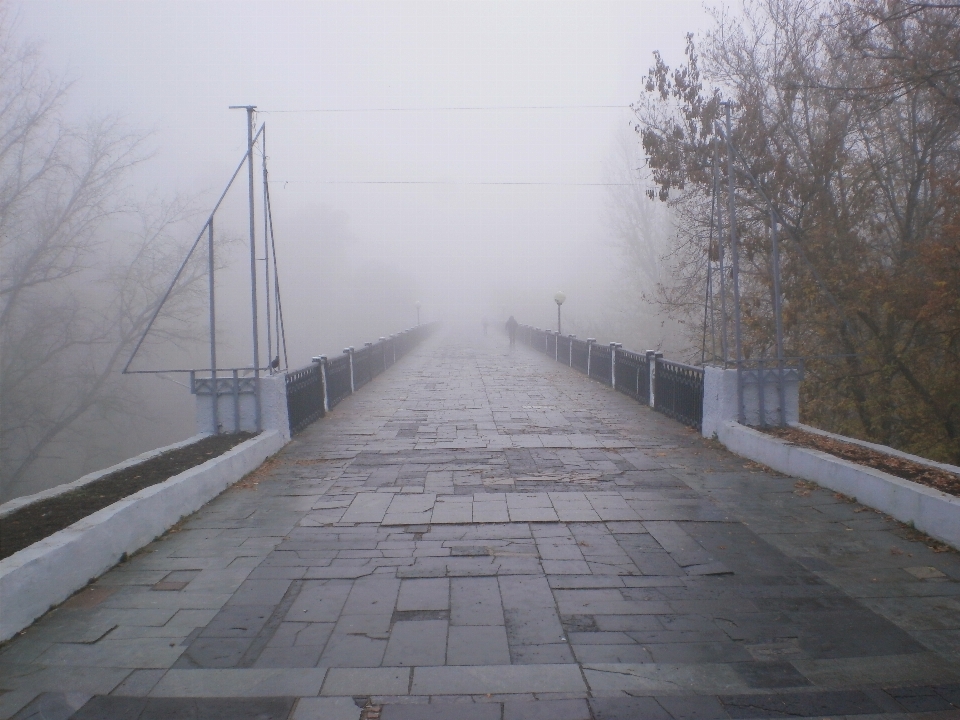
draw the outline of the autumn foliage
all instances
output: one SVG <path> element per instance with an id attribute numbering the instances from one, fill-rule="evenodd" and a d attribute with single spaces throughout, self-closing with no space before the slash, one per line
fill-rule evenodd
<path id="1" fill-rule="evenodd" d="M 681 221 L 673 263 L 679 282 L 662 292 L 662 302 L 671 312 L 691 319 L 703 316 L 707 270 L 721 236 L 729 249 L 729 238 L 717 232 L 712 173 L 715 154 L 720 156 L 725 192 L 726 148 L 717 134 L 726 101 L 732 102 L 737 231 L 741 244 L 741 291 L 745 358 L 773 355 L 771 236 L 767 197 L 780 217 L 783 318 L 787 356 L 806 359 L 801 416 L 811 424 L 955 463 L 960 462 L 960 5 L 870 0 L 832 4 L 808 0 L 748 1 L 737 15 L 716 12 L 714 28 L 699 42 L 688 36 L 685 64 L 672 69 L 657 55 L 636 109 L 637 125 L 655 185 L 650 195 L 673 205 Z"/>

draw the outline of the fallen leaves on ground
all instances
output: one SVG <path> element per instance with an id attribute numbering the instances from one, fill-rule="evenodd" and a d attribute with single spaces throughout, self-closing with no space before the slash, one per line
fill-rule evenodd
<path id="1" fill-rule="evenodd" d="M 760 430 L 799 446 L 818 450 L 852 462 L 888 473 L 897 477 L 928 486 L 948 494 L 960 497 L 960 475 L 906 459 L 880 452 L 873 449 L 823 436 L 790 427 L 785 428 L 771 427 Z"/>

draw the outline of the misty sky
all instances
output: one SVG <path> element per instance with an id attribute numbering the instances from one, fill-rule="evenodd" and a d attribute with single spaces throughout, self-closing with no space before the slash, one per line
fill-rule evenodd
<path id="1" fill-rule="evenodd" d="M 626 107 L 642 95 L 641 80 L 657 48 L 673 63 L 681 59 L 685 32 L 701 30 L 707 19 L 699 1 L 621 2 L 116 2 L 32 0 L 18 4 L 21 36 L 41 40 L 49 66 L 76 79 L 70 106 L 74 115 L 122 115 L 131 125 L 151 132 L 155 154 L 136 179 L 145 191 L 197 195 L 200 208 L 209 206 L 245 149 L 244 115 L 226 106 L 256 103 L 268 129 L 272 190 L 285 303 L 298 330 L 294 343 L 299 356 L 318 351 L 302 309 L 314 302 L 326 241 L 350 245 L 353 274 L 370 269 L 367 333 L 387 334 L 413 322 L 412 299 L 423 299 L 425 318 L 457 313 L 467 319 L 516 313 L 521 321 L 550 323 L 553 290 L 565 289 L 572 318 L 600 297 L 601 269 L 616 259 L 606 239 L 604 183 L 615 178 L 617 139 L 632 118 Z"/>

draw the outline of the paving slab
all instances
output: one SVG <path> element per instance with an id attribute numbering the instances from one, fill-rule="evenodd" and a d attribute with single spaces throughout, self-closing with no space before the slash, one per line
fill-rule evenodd
<path id="1" fill-rule="evenodd" d="M 300 668 L 296 669 L 215 669 L 169 670 L 149 693 L 149 697 L 246 697 L 313 696 L 319 694 L 327 670 L 323 668 Z"/>
<path id="2" fill-rule="evenodd" d="M 687 720 L 811 712 L 817 717 L 947 717 L 960 715 L 960 554 L 933 551 L 924 538 L 846 499 L 745 462 L 660 414 L 529 349 L 510 350 L 502 339 L 439 336 L 430 340 L 294 438 L 264 470 L 257 486 L 234 487 L 0 649 L 0 718 L 27 717 L 41 707 L 66 717 L 143 717 L 258 712 L 269 718 L 359 718 L 361 704 L 382 705 L 382 718 L 635 717 Z"/>
<path id="3" fill-rule="evenodd" d="M 320 697 L 318 698 L 300 698 L 290 720 L 359 720 L 362 710 L 351 697 Z"/>
<path id="4" fill-rule="evenodd" d="M 465 695 L 519 693 L 582 692 L 586 689 L 578 666 L 574 664 L 532 665 L 452 667 L 415 667 L 411 691 L 415 694 L 426 695 Z"/>

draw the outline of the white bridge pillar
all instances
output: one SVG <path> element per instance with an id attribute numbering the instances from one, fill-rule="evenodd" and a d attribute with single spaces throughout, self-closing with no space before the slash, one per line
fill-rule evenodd
<path id="1" fill-rule="evenodd" d="M 713 437 L 725 421 L 738 421 L 737 370 L 705 365 L 702 429 L 702 436 Z M 780 397 L 778 377 L 778 368 L 742 369 L 745 425 L 755 426 L 780 424 Z M 801 374 L 799 367 L 783 368 L 784 417 L 787 424 L 799 422 L 799 385 Z"/>
<path id="2" fill-rule="evenodd" d="M 196 378 L 193 383 L 196 402 L 195 406 L 196 432 L 210 434 L 242 432 L 257 432 L 256 421 L 256 397 L 253 392 L 257 380 L 252 377 L 242 377 L 236 378 L 220 376 L 217 380 L 216 398 L 220 428 L 213 428 L 213 397 L 210 378 Z M 262 430 L 278 430 L 285 442 L 290 439 L 286 389 L 286 373 L 260 377 L 261 407 Z"/>

